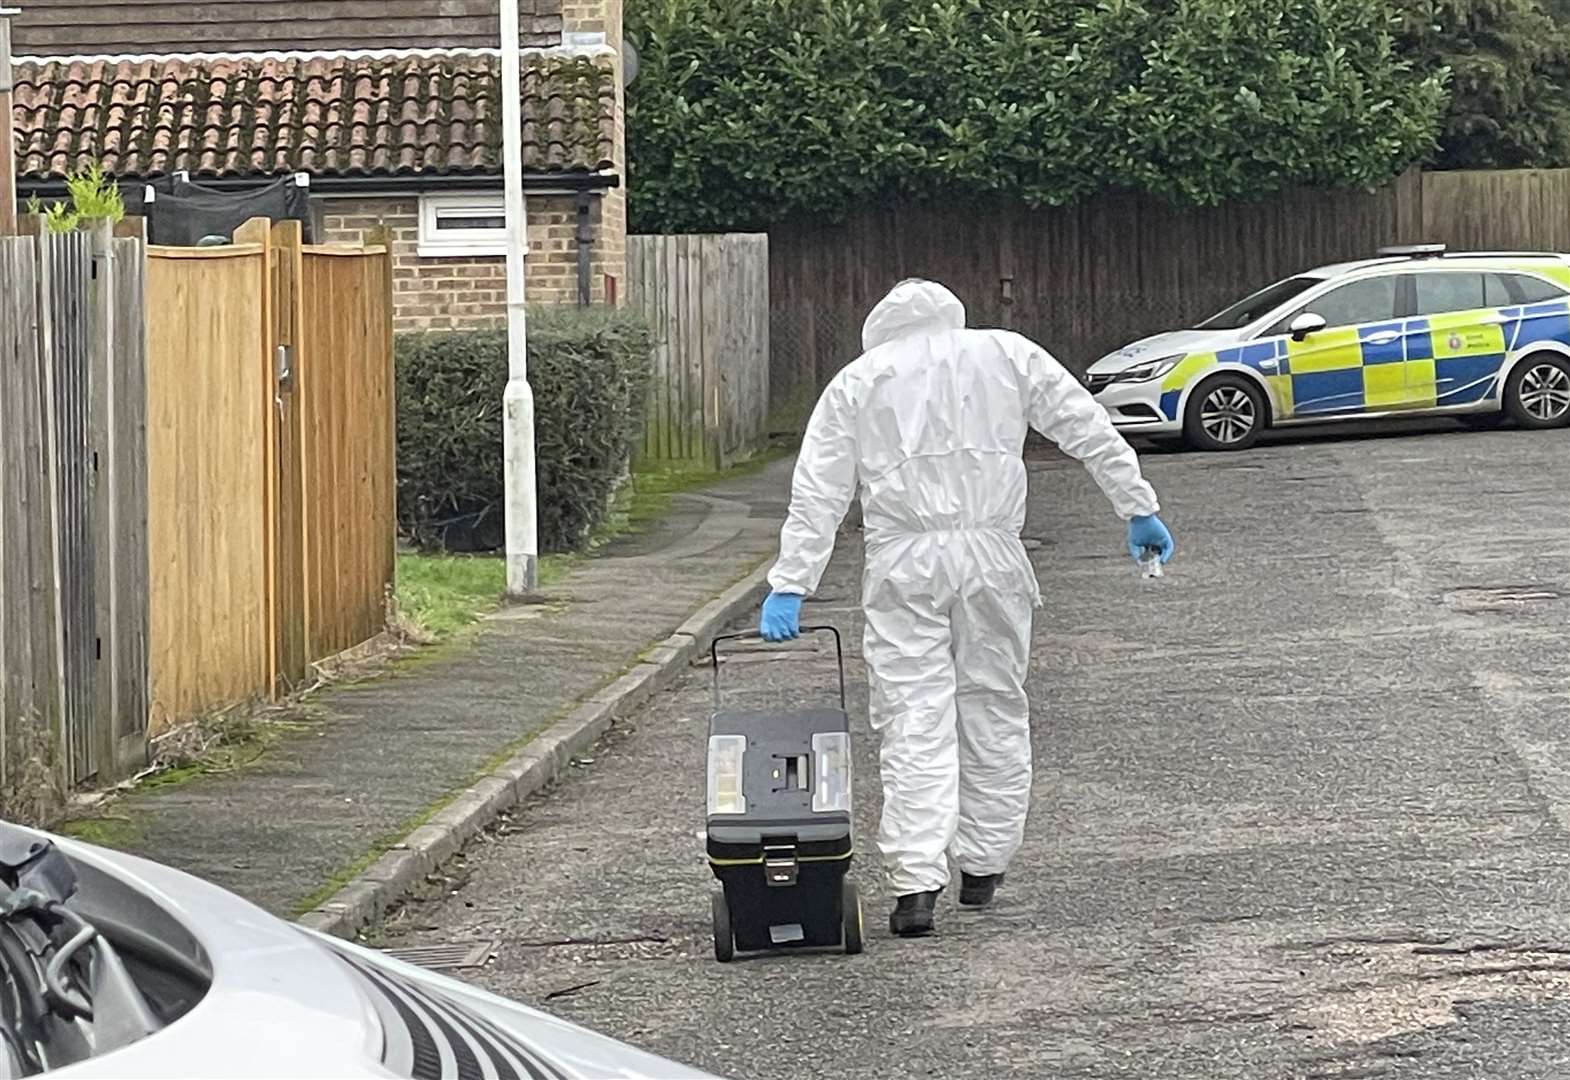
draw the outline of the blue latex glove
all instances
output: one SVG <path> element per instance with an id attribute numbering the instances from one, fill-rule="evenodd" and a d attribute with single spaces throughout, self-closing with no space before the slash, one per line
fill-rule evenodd
<path id="1" fill-rule="evenodd" d="M 1127 536 L 1129 553 L 1137 562 L 1147 550 L 1157 551 L 1162 564 L 1170 562 L 1174 551 L 1174 543 L 1169 531 L 1157 516 L 1147 515 L 1132 518 L 1129 522 Z"/>
<path id="2" fill-rule="evenodd" d="M 798 638 L 800 634 L 800 615 L 803 597 L 797 594 L 774 592 L 764 602 L 760 614 L 759 633 L 766 641 L 779 642 Z"/>

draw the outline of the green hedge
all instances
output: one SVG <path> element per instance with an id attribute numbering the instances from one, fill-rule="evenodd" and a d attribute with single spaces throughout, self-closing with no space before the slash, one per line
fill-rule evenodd
<path id="1" fill-rule="evenodd" d="M 604 517 L 642 431 L 653 341 L 645 324 L 632 314 L 606 309 L 538 309 L 529 316 L 529 379 L 535 398 L 540 547 L 543 554 L 578 549 Z M 398 446 L 398 513 L 403 533 L 420 546 L 468 550 L 496 549 L 504 544 L 502 433 L 502 397 L 507 377 L 507 345 L 504 331 L 404 335 L 397 342 Z"/>
<path id="2" fill-rule="evenodd" d="M 1380 184 L 1431 152 L 1445 100 L 1443 71 L 1415 71 L 1394 46 L 1393 0 L 925 0 L 628 0 L 627 31 L 640 50 L 641 74 L 626 95 L 630 213 L 638 232 L 721 231 L 762 228 L 798 212 L 837 214 L 861 203 L 898 193 L 951 199 L 961 193 L 1013 196 L 1033 205 L 1069 205 L 1106 188 L 1148 192 L 1181 204 L 1213 204 L 1265 195 L 1287 185 L 1368 186 Z"/>

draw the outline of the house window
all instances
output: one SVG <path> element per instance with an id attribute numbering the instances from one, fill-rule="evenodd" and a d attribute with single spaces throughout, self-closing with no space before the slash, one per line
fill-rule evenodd
<path id="1" fill-rule="evenodd" d="M 506 225 L 503 197 L 500 192 L 455 195 L 421 195 L 418 234 L 418 253 L 422 256 L 503 256 L 506 252 Z"/>

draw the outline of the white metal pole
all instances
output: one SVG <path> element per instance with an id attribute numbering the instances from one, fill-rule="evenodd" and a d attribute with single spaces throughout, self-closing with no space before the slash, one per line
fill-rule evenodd
<path id="1" fill-rule="evenodd" d="M 505 202 L 508 351 L 509 376 L 504 393 L 503 438 L 507 594 L 516 599 L 536 592 L 538 581 L 537 499 L 533 393 L 527 379 L 527 336 L 525 294 L 526 221 L 521 168 L 521 86 L 518 0 L 500 0 L 504 198 Z"/>
<path id="2" fill-rule="evenodd" d="M 13 137 L 12 94 L 13 84 L 10 19 L 19 12 L 0 3 L 0 237 L 16 232 L 16 182 Z"/>

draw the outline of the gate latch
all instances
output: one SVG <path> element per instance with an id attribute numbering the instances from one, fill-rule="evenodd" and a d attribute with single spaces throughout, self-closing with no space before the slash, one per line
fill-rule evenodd
<path id="1" fill-rule="evenodd" d="M 285 344 L 278 344 L 275 350 L 275 376 L 278 387 L 282 391 L 289 391 L 292 387 L 292 350 L 290 346 Z"/>

